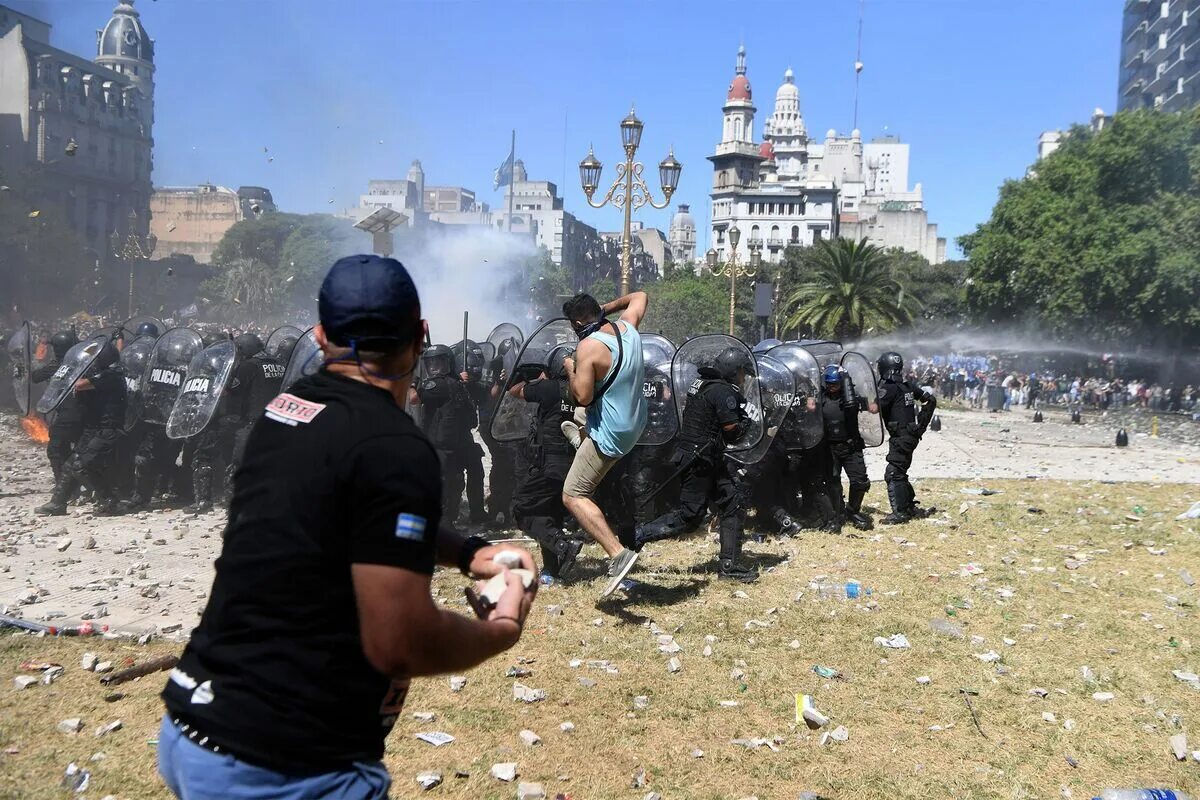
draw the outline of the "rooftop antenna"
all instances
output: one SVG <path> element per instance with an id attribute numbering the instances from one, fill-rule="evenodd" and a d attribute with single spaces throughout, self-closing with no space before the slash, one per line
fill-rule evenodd
<path id="1" fill-rule="evenodd" d="M 865 0 L 859 0 L 859 11 L 857 41 L 856 60 L 854 65 L 855 71 L 855 88 L 854 101 L 853 130 L 858 128 L 857 118 L 858 114 L 860 76 L 863 68 L 863 63 L 861 59 L 862 31 Z"/>

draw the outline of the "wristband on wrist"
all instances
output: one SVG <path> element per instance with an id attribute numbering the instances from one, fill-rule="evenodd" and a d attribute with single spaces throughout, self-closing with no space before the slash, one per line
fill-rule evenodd
<path id="1" fill-rule="evenodd" d="M 486 539 L 482 537 L 473 535 L 465 539 L 462 546 L 459 554 L 458 563 L 459 568 L 462 574 L 467 577 L 471 577 L 470 565 L 475 555 L 480 549 L 490 546 L 491 543 Z"/>

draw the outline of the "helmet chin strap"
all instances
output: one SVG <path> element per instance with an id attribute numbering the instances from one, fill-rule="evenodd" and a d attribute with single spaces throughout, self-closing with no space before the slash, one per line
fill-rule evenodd
<path id="1" fill-rule="evenodd" d="M 351 358 L 342 357 L 333 362 L 346 362 L 353 361 L 364 375 L 380 380 L 390 381 L 401 380 L 411 376 L 417 367 L 420 359 L 414 359 L 413 365 L 406 372 L 395 374 L 378 373 L 372 370 L 365 365 L 359 352 L 357 339 L 350 339 Z"/>

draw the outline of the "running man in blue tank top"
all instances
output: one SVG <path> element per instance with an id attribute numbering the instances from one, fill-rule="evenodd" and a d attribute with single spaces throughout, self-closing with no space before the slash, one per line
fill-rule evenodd
<path id="1" fill-rule="evenodd" d="M 641 435 L 647 420 L 647 403 L 642 390 L 643 372 L 641 340 L 638 328 L 647 309 L 647 294 L 635 292 L 601 306 L 591 295 L 580 294 L 563 304 L 563 313 L 571 322 L 581 341 L 574 358 L 565 361 L 570 392 L 575 403 L 587 407 L 587 437 L 581 442 L 564 483 L 563 504 L 580 525 L 605 551 L 609 558 L 609 580 L 601 596 L 607 596 L 617 588 L 637 560 L 637 552 L 623 547 L 592 497 L 603 478 L 617 462 L 631 451 Z M 620 312 L 619 321 L 604 320 L 605 314 Z"/>

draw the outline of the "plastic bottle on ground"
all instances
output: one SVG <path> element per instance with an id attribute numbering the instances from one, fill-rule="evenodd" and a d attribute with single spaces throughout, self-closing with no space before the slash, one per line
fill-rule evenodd
<path id="1" fill-rule="evenodd" d="M 1092 800 L 1191 800 L 1188 795 L 1168 789 L 1148 788 L 1133 788 L 1129 789 L 1106 789 Z"/>
<path id="2" fill-rule="evenodd" d="M 843 584 L 839 583 L 810 583 L 810 589 L 814 590 L 820 599 L 860 599 L 873 593 L 872 589 L 863 586 L 856 581 L 849 581 Z"/>

